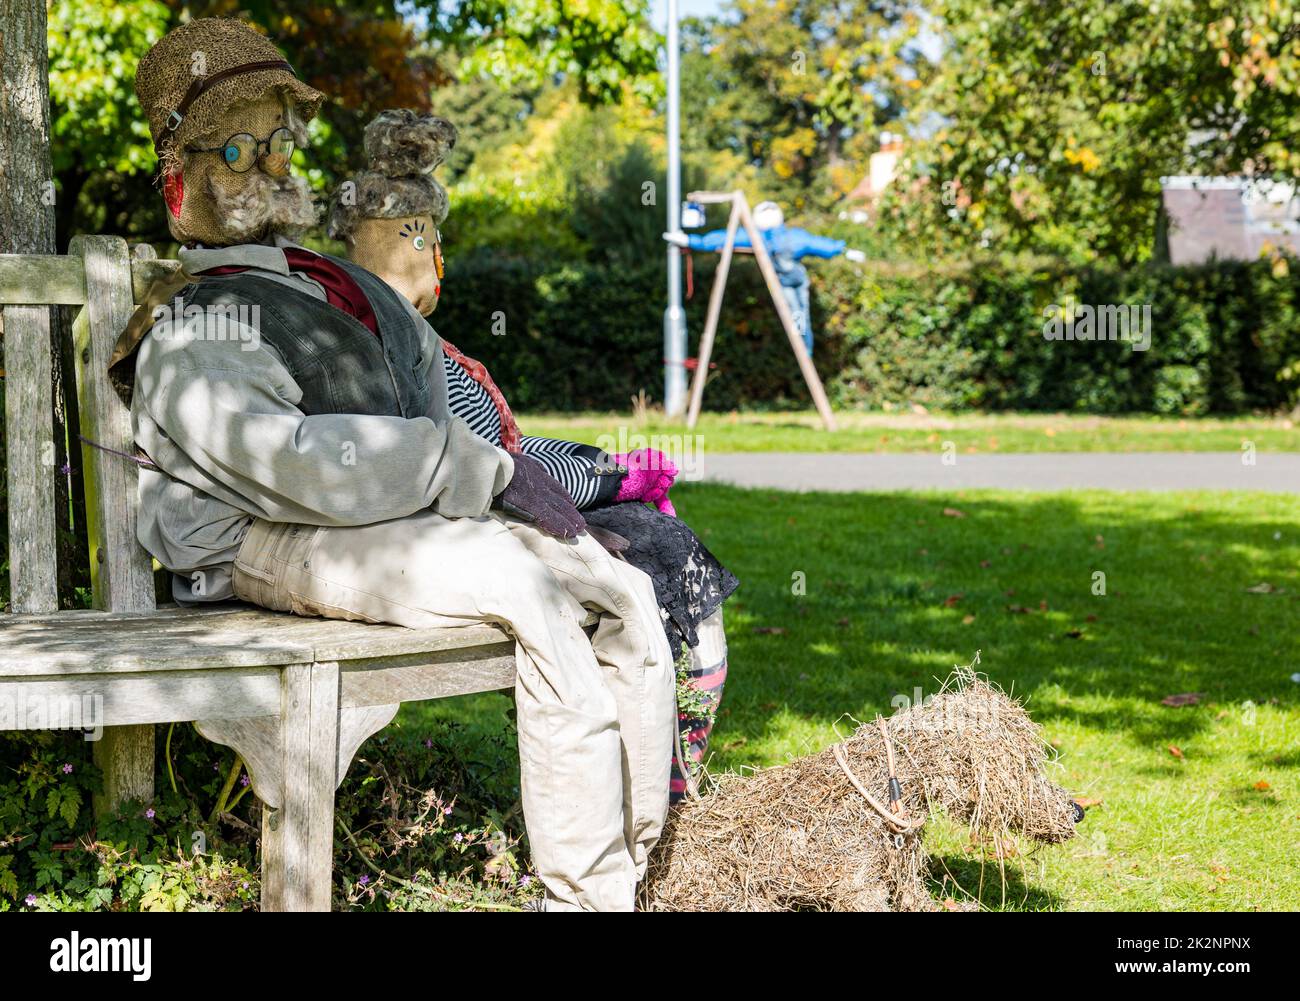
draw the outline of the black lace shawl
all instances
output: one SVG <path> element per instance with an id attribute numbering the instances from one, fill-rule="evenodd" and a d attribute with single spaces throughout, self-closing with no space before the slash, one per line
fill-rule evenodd
<path id="1" fill-rule="evenodd" d="M 739 585 L 737 578 L 719 562 L 685 523 L 641 503 L 621 503 L 582 512 L 588 523 L 618 534 L 629 540 L 630 546 L 623 554 L 627 561 L 649 575 L 659 602 L 666 635 L 674 653 L 680 651 L 682 643 L 693 649 L 698 642 L 697 626 L 720 607 Z"/>

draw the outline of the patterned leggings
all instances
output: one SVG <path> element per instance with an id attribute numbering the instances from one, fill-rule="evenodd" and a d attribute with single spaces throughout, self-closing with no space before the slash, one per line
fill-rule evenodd
<path id="1" fill-rule="evenodd" d="M 721 701 L 727 673 L 727 650 L 722 609 L 719 608 L 698 626 L 699 643 L 690 652 L 692 664 L 689 674 L 695 687 L 711 694 L 715 714 Z M 708 720 L 679 720 L 679 729 L 688 732 L 685 741 L 687 754 L 694 764 L 700 764 L 704 759 L 712 727 Z M 686 795 L 687 784 L 675 751 L 670 787 L 670 803 L 680 802 Z"/>

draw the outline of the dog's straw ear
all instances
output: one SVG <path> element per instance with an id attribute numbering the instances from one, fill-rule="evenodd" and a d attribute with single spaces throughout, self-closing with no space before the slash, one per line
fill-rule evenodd
<path id="1" fill-rule="evenodd" d="M 457 130 L 448 120 L 429 114 L 420 114 L 410 109 L 391 109 L 379 113 L 367 126 L 364 133 L 364 148 L 371 169 L 389 176 L 428 174 L 443 162 L 454 147 L 457 139 Z"/>

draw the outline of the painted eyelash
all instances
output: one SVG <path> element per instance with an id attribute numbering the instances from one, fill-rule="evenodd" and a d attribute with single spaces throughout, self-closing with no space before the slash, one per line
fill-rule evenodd
<path id="1" fill-rule="evenodd" d="M 424 232 L 426 227 L 422 220 L 414 223 L 410 222 L 404 223 L 399 232 L 404 238 Z"/>

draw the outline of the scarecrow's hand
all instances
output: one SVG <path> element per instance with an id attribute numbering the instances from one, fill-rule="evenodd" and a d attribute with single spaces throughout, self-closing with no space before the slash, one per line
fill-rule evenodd
<path id="1" fill-rule="evenodd" d="M 522 520 L 533 522 L 543 531 L 560 538 L 573 538 L 586 529 L 586 523 L 564 488 L 537 460 L 516 452 L 512 456 L 514 463 L 514 474 L 504 490 L 493 499 L 493 506 Z"/>
<path id="2" fill-rule="evenodd" d="M 631 453 L 611 456 L 614 462 L 627 467 L 628 471 L 625 475 L 616 498 L 615 502 L 638 501 L 654 504 L 660 512 L 675 517 L 675 509 L 668 497 L 668 493 L 679 471 L 675 464 L 660 451 L 651 449 L 638 449 Z"/>

